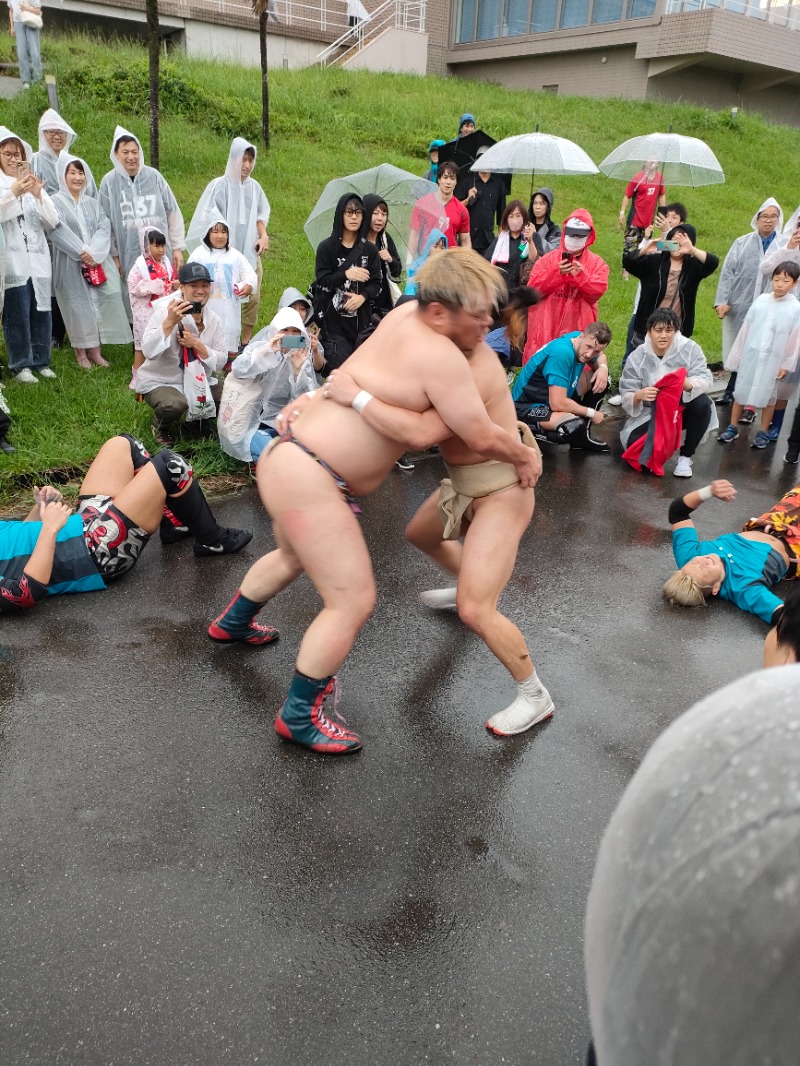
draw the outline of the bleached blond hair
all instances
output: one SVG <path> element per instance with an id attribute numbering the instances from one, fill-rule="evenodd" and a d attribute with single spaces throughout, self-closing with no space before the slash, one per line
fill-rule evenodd
<path id="1" fill-rule="evenodd" d="M 417 299 L 421 307 L 436 302 L 469 310 L 475 307 L 498 307 L 506 302 L 508 294 L 505 279 L 499 271 L 481 256 L 470 250 L 457 248 L 450 248 L 428 259 L 416 275 Z"/>
<path id="2" fill-rule="evenodd" d="M 706 595 L 702 587 L 696 579 L 684 571 L 679 569 L 673 573 L 663 586 L 663 595 L 670 604 L 686 607 L 699 607 L 706 606 Z"/>

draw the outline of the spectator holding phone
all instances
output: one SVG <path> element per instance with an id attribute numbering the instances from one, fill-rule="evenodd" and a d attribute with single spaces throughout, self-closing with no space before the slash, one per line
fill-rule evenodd
<path id="1" fill-rule="evenodd" d="M 269 325 L 258 333 L 233 363 L 232 372 L 226 381 L 221 408 L 219 433 L 223 450 L 237 458 L 255 462 L 267 446 L 278 434 L 275 428 L 275 419 L 284 407 L 302 394 L 313 392 L 317 386 L 313 363 L 311 338 L 298 312 L 289 306 L 279 310 Z M 242 432 L 237 432 L 235 443 L 228 435 L 226 422 L 233 417 L 237 422 L 245 404 L 253 410 L 252 425 Z M 237 382 L 252 382 L 257 384 L 257 391 L 236 390 Z M 233 399 L 235 393 L 241 399 Z"/>
<path id="2" fill-rule="evenodd" d="M 529 309 L 528 332 L 523 359 L 523 364 L 536 352 L 555 337 L 580 330 L 598 319 L 597 306 L 608 287 L 609 267 L 602 258 L 588 249 L 595 239 L 595 231 L 591 215 L 585 209 L 578 209 L 564 222 L 559 248 L 540 257 L 533 266 L 527 284 L 541 294 L 541 302 Z"/>
<path id="3" fill-rule="evenodd" d="M 178 272 L 180 291 L 166 295 L 154 302 L 151 317 L 142 337 L 143 365 L 137 370 L 136 387 L 153 411 L 151 431 L 158 444 L 167 445 L 172 444 L 179 421 L 189 412 L 190 398 L 186 394 L 184 368 L 184 350 L 200 363 L 214 403 L 218 403 L 223 389 L 212 375 L 224 367 L 228 357 L 223 325 L 218 316 L 206 307 L 211 294 L 211 276 L 202 263 L 188 262 Z"/>
<path id="4" fill-rule="evenodd" d="M 4 273 L 5 291 L 2 319 L 9 371 L 19 383 L 36 384 L 35 369 L 42 378 L 56 378 L 56 373 L 50 369 L 51 349 L 51 258 L 46 236 L 59 222 L 57 212 L 40 179 L 31 172 L 31 148 L 6 127 L 0 125 L 0 220 L 5 240 L 5 260 Z"/>

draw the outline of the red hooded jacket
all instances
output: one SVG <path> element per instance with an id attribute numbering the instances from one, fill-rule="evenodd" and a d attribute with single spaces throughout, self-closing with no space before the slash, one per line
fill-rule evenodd
<path id="1" fill-rule="evenodd" d="M 584 250 L 574 256 L 581 269 L 575 276 L 561 274 L 560 266 L 565 248 L 565 225 L 562 229 L 560 248 L 544 255 L 535 262 L 527 285 L 538 290 L 542 297 L 541 303 L 529 309 L 527 341 L 524 349 L 523 364 L 544 345 L 565 333 L 581 329 L 597 319 L 597 304 L 608 288 L 609 267 L 600 256 L 588 250 L 595 239 L 595 232 L 591 215 L 585 209 L 577 209 L 567 216 L 581 219 L 592 228 Z"/>
<path id="2" fill-rule="evenodd" d="M 665 375 L 654 384 L 659 391 L 647 432 L 626 449 L 622 456 L 637 472 L 644 466 L 657 476 L 664 476 L 664 464 L 680 446 L 682 435 L 682 408 L 680 402 L 687 373 L 686 367 L 682 367 Z"/>

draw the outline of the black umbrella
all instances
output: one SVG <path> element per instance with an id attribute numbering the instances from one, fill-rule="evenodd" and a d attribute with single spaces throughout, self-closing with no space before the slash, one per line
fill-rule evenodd
<path id="1" fill-rule="evenodd" d="M 458 137 L 439 148 L 439 165 L 446 161 L 452 161 L 458 166 L 462 179 L 465 175 L 468 180 L 472 180 L 468 172 L 475 161 L 479 150 L 483 147 L 489 148 L 497 142 L 482 130 L 478 130 L 463 137 Z M 506 193 L 510 196 L 511 188 L 511 175 L 501 174 L 506 186 Z"/>

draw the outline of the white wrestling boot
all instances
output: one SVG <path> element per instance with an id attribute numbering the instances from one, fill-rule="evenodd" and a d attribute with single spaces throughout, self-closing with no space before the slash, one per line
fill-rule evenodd
<path id="1" fill-rule="evenodd" d="M 486 728 L 497 736 L 512 736 L 525 731 L 548 718 L 554 713 L 554 705 L 549 693 L 541 683 L 535 670 L 531 677 L 517 684 L 518 692 L 517 698 L 507 707 L 490 718 L 486 723 Z"/>
<path id="2" fill-rule="evenodd" d="M 419 602 L 425 606 L 432 609 L 447 609 L 456 607 L 456 601 L 457 587 L 452 588 L 431 590 L 421 592 L 418 597 Z"/>

